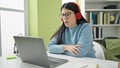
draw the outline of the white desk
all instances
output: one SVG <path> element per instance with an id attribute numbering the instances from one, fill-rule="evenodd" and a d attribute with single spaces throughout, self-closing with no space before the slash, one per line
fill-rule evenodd
<path id="1" fill-rule="evenodd" d="M 84 63 L 82 62 L 87 63 L 95 63 L 99 64 L 99 68 L 120 68 L 120 63 L 113 61 L 104 60 L 89 58 L 77 58 L 69 56 L 58 54 L 47 54 L 50 56 L 61 58 L 67 59 L 70 60 L 66 63 L 55 68 L 73 68 L 76 63 L 78 64 L 79 63 Z M 13 59 L 9 60 L 6 59 L 6 57 L 0 57 L 0 68 L 44 68 L 36 65 L 35 65 L 27 63 L 21 61 L 20 58 Z"/>

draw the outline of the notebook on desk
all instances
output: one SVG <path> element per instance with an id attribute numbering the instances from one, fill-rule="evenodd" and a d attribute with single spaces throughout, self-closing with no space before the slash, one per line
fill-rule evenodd
<path id="1" fill-rule="evenodd" d="M 49 57 L 47 55 L 44 45 L 43 39 L 42 38 L 34 37 L 26 37 L 14 36 L 15 43 L 17 44 L 17 48 L 18 48 L 19 55 L 22 61 L 34 64 L 48 68 L 53 68 L 60 65 L 65 63 L 69 61 L 68 60 L 59 58 Z"/>

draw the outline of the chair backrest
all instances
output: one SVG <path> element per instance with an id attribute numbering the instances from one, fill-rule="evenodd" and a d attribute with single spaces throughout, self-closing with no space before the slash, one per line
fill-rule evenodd
<path id="1" fill-rule="evenodd" d="M 105 59 L 104 52 L 102 47 L 103 46 L 98 43 L 94 41 L 93 42 L 95 52 L 96 50 L 95 56 L 96 54 L 96 58 L 101 59 Z"/>
<path id="2" fill-rule="evenodd" d="M 108 39 L 113 39 L 113 40 L 115 39 L 119 39 L 119 37 L 106 37 L 102 40 L 101 44 L 106 48 L 106 44 L 105 40 Z"/>

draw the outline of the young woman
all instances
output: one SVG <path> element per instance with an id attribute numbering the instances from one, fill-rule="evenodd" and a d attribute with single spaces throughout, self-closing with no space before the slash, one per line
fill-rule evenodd
<path id="1" fill-rule="evenodd" d="M 62 5 L 61 10 L 60 16 L 63 23 L 62 24 L 55 34 L 52 37 L 48 45 L 48 51 L 51 53 L 56 53 L 60 54 L 59 53 L 68 55 L 78 57 L 88 57 L 95 58 L 95 52 L 93 48 L 93 43 L 92 28 L 90 24 L 85 20 L 81 14 L 79 6 L 76 3 L 72 2 L 68 2 L 70 3 L 66 3 Z"/>

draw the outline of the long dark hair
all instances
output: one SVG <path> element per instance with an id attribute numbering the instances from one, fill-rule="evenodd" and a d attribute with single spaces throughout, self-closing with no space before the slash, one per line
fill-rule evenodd
<path id="1" fill-rule="evenodd" d="M 70 2 L 63 4 L 61 8 L 61 13 L 63 8 L 73 11 L 75 14 L 81 10 L 77 10 L 79 9 L 81 9 L 77 6 L 78 5 L 73 2 Z M 57 35 L 57 44 L 62 44 L 62 35 L 65 30 L 65 28 L 67 28 L 64 24 L 64 22 L 55 33 L 51 38 L 51 39 L 55 36 Z M 81 24 L 84 23 L 88 23 L 84 18 L 82 15 L 81 19 L 77 20 L 77 25 Z M 81 15 L 81 12 L 80 13 Z M 81 22 L 82 20 L 82 23 Z"/>

